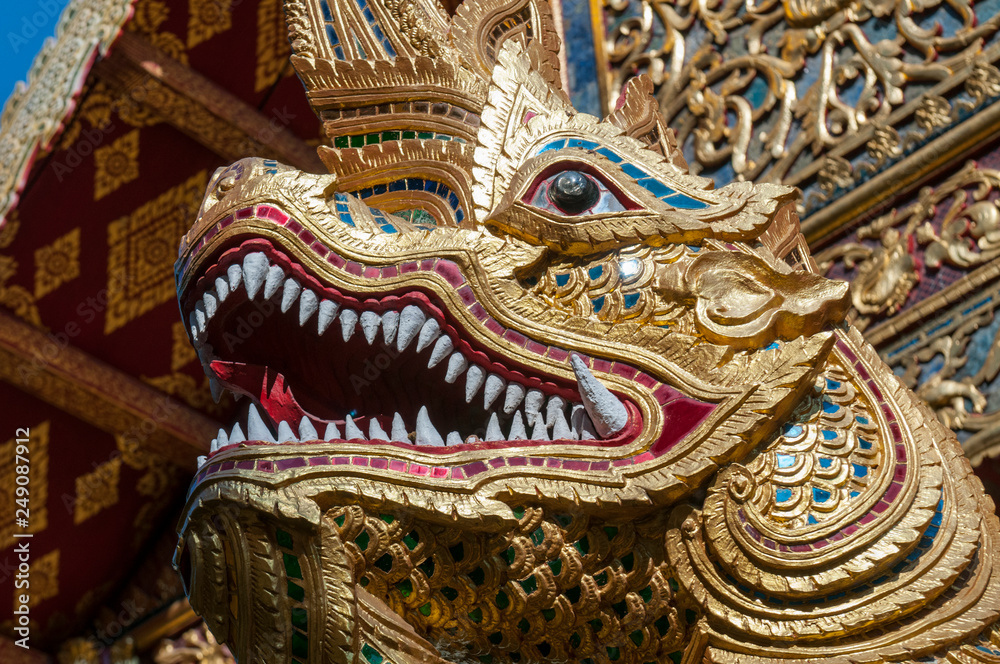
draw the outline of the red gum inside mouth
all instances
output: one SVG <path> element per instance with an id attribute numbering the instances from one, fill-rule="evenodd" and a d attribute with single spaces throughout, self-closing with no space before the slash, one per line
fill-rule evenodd
<path id="1" fill-rule="evenodd" d="M 423 292 L 403 289 L 367 298 L 349 295 L 319 282 L 267 241 L 257 239 L 224 252 L 189 291 L 184 308 L 190 315 L 192 335 L 213 375 L 235 393 L 245 394 L 261 406 L 271 424 L 270 437 L 289 443 L 323 441 L 332 422 L 337 431 L 331 440 L 403 447 L 420 446 L 421 451 L 436 453 L 560 444 L 619 447 L 633 440 L 643 425 L 638 407 L 616 394 L 628 414 L 628 424 L 604 439 L 595 431 L 573 380 L 543 375 L 475 342 L 437 301 Z M 266 256 L 267 270 L 281 269 L 280 282 L 265 299 L 267 282 L 259 284 L 252 301 L 247 296 L 245 259 L 251 254 Z M 541 345 L 503 328 L 490 317 L 485 326 L 489 332 L 508 341 L 516 334 L 521 346 L 559 361 L 567 361 L 569 351 Z M 419 329 L 401 351 L 397 344 L 403 328 L 398 320 L 387 344 L 387 317 L 413 315 L 416 308 L 422 317 Z M 416 420 L 421 407 L 425 407 L 445 446 L 421 440 Z M 228 441 L 236 428 L 213 441 L 213 452 L 252 440 Z M 468 366 L 448 383 L 449 363 L 459 353 Z M 393 420 L 398 412 L 408 437 L 394 436 Z M 441 273 L 442 258 L 414 265 Z M 426 366 L 440 344 L 448 351 L 433 367 Z M 328 324 L 319 335 L 321 306 L 325 301 Z M 247 418 L 236 423 L 243 437 L 249 437 Z M 528 404 L 529 394 L 535 402 L 542 398 L 537 417 Z M 361 435 L 348 437 L 348 414 L 352 422 Z M 466 303 L 471 290 L 466 285 L 458 291 Z M 305 292 L 313 293 L 317 304 L 306 304 Z M 233 265 L 240 266 L 240 278 L 230 278 Z M 524 431 L 513 430 L 517 416 L 522 420 Z M 599 361 L 586 357 L 587 366 L 596 368 Z M 500 441 L 490 419 L 499 424 Z M 345 311 L 347 320 L 348 340 L 344 340 Z M 475 380 L 471 374 L 480 370 L 483 378 Z M 406 273 L 406 264 L 391 273 Z M 303 309 L 309 315 L 300 327 Z M 379 440 L 379 432 L 394 440 Z M 372 267 L 360 271 L 370 277 Z M 456 287 L 453 274 L 445 276 Z M 337 308 L 331 321 L 329 309 Z"/>

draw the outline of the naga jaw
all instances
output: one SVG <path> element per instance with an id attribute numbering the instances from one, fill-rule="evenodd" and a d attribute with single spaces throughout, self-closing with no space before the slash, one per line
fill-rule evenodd
<path id="1" fill-rule="evenodd" d="M 424 294 L 414 290 L 367 298 L 320 286 L 280 252 L 254 251 L 253 244 L 228 253 L 205 273 L 187 320 L 216 389 L 221 385 L 260 404 L 264 417 L 251 405 L 246 418 L 229 431 L 221 430 L 212 444 L 212 454 L 231 445 L 349 441 L 380 445 L 416 445 L 427 451 L 450 452 L 481 448 L 530 447 L 550 443 L 617 446 L 627 443 L 641 427 L 640 411 L 606 388 L 577 354 L 570 358 L 577 384 L 565 378 L 543 375 L 481 347 L 439 306 Z"/>

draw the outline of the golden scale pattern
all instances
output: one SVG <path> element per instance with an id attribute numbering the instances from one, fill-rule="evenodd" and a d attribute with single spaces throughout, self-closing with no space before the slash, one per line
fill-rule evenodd
<path id="1" fill-rule="evenodd" d="M 355 505 L 332 510 L 325 518 L 335 524 L 353 562 L 360 585 L 410 621 L 434 644 L 498 662 L 561 661 L 633 664 L 679 660 L 689 627 L 698 618 L 694 610 L 681 608 L 675 596 L 677 587 L 661 546 L 665 515 L 649 519 L 608 521 L 539 507 L 513 507 L 518 526 L 506 532 L 477 532 L 421 521 L 403 512 L 373 513 Z"/>

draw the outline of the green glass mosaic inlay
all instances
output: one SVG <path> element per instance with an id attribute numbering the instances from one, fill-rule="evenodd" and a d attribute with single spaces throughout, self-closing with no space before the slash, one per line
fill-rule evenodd
<path id="1" fill-rule="evenodd" d="M 297 579 L 303 579 L 298 560 L 295 556 L 287 553 L 282 553 L 286 573 L 289 577 Z"/>
<path id="2" fill-rule="evenodd" d="M 369 145 L 379 144 L 385 142 L 412 139 L 449 141 L 463 144 L 467 141 L 461 138 L 434 132 L 421 132 L 394 130 L 384 131 L 358 135 L 343 135 L 333 138 L 334 147 L 338 149 L 359 148 Z"/>
<path id="3" fill-rule="evenodd" d="M 289 597 L 297 601 L 302 602 L 304 599 L 304 589 L 300 586 L 289 580 L 287 588 L 287 593 Z"/>
<path id="4" fill-rule="evenodd" d="M 291 621 L 294 626 L 304 631 L 308 631 L 308 624 L 307 613 L 304 608 L 296 607 L 291 608 Z"/>
<path id="5" fill-rule="evenodd" d="M 276 540 L 278 544 L 284 548 L 289 549 L 293 549 L 293 541 L 291 535 L 283 530 L 277 529 L 276 532 Z"/>
<path id="6" fill-rule="evenodd" d="M 366 643 L 362 648 L 362 654 L 367 661 L 371 664 L 382 664 L 384 660 L 383 656 L 374 649 L 373 647 Z"/>
<path id="7" fill-rule="evenodd" d="M 304 658 L 308 657 L 308 639 L 304 635 L 297 631 L 294 631 L 292 635 L 292 651 L 295 656 Z"/>

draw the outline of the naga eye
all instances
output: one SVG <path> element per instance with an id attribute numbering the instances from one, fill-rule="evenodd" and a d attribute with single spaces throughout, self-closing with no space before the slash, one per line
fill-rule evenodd
<path id="1" fill-rule="evenodd" d="M 522 200 L 536 207 L 565 216 L 574 216 L 607 212 L 624 211 L 626 208 L 616 195 L 598 177 L 576 170 L 564 170 L 539 180 L 535 188 Z"/>
<path id="2" fill-rule="evenodd" d="M 572 215 L 580 214 L 593 206 L 599 200 L 600 192 L 596 183 L 586 175 L 578 171 L 566 171 L 556 176 L 549 186 L 549 196 L 553 203 L 565 212 Z"/>

